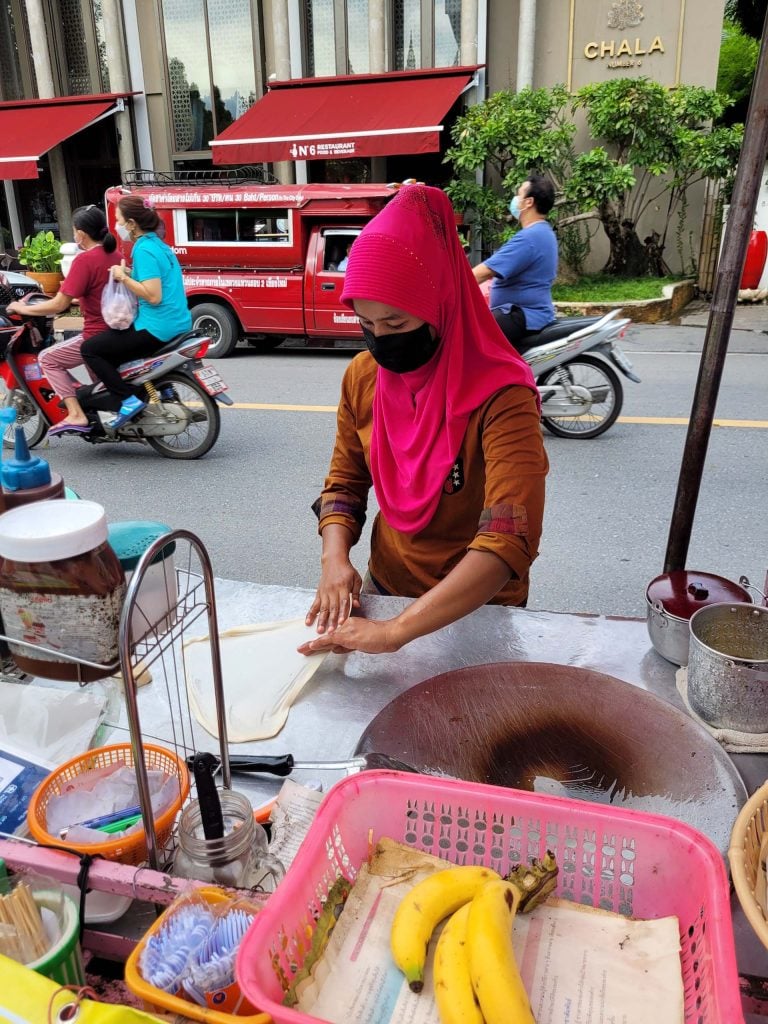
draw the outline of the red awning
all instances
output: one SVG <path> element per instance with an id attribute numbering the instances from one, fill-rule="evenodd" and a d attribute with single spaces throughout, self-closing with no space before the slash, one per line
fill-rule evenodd
<path id="1" fill-rule="evenodd" d="M 41 156 L 56 145 L 100 119 L 122 109 L 122 102 L 127 94 L 101 94 L 20 101 L 0 102 L 0 179 L 29 179 L 38 177 L 37 162 Z"/>
<path id="2" fill-rule="evenodd" d="M 265 96 L 211 142 L 214 164 L 242 164 L 294 160 L 330 159 L 438 152 L 444 117 L 474 76 L 477 67 L 454 67 L 450 68 L 319 79 L 303 79 L 273 83 Z"/>

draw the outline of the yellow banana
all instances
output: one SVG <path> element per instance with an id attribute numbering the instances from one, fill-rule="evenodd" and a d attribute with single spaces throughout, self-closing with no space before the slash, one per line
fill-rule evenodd
<path id="1" fill-rule="evenodd" d="M 436 1002 L 442 1024 L 484 1024 L 484 1019 L 472 986 L 466 943 L 467 920 L 471 904 L 467 903 L 453 914 L 441 933 L 435 952 L 433 976 Z"/>
<path id="2" fill-rule="evenodd" d="M 521 894 L 518 886 L 503 880 L 487 882 L 474 898 L 467 912 L 466 946 L 472 985 L 487 1024 L 535 1024 L 528 997 L 524 987 L 514 955 L 512 940 L 513 921 L 521 900 Z"/>
<path id="3" fill-rule="evenodd" d="M 420 992 L 423 986 L 424 968 L 429 942 L 435 927 L 442 919 L 451 914 L 470 901 L 483 884 L 500 876 L 489 868 L 473 866 L 461 866 L 438 871 L 414 886 L 402 900 L 395 914 L 391 932 L 391 949 L 395 963 L 404 974 L 412 991 Z"/>

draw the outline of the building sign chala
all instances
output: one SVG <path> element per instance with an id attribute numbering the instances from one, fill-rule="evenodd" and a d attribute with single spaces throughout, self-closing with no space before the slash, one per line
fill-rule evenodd
<path id="1" fill-rule="evenodd" d="M 648 42 L 643 36 L 628 36 L 622 38 L 587 42 L 584 48 L 584 55 L 588 61 L 598 60 L 605 61 L 605 66 L 609 69 L 639 68 L 643 66 L 643 58 L 666 52 L 661 35 L 656 35 Z M 635 0 L 619 0 L 610 7 L 607 22 L 609 28 L 623 32 L 631 28 L 637 28 L 644 19 L 643 6 Z"/>

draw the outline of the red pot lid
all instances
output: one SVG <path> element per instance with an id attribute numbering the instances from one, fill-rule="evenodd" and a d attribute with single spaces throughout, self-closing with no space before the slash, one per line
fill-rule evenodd
<path id="1" fill-rule="evenodd" d="M 738 584 L 719 576 L 703 572 L 680 570 L 660 575 L 649 583 L 646 594 L 647 600 L 652 604 L 659 602 L 668 614 L 683 619 L 689 619 L 699 608 L 716 603 L 727 602 L 752 603 L 749 592 Z"/>

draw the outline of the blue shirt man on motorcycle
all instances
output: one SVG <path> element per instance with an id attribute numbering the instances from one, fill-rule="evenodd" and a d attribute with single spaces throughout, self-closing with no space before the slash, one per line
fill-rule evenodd
<path id="1" fill-rule="evenodd" d="M 524 352 L 532 343 L 526 344 L 526 337 L 535 334 L 556 318 L 550 290 L 557 275 L 558 257 L 557 239 L 546 217 L 554 205 L 554 189 L 550 179 L 532 173 L 521 185 L 509 205 L 510 214 L 520 222 L 521 229 L 484 262 L 472 268 L 479 285 L 491 280 L 490 304 L 494 317 L 511 344 L 520 352 Z"/>

